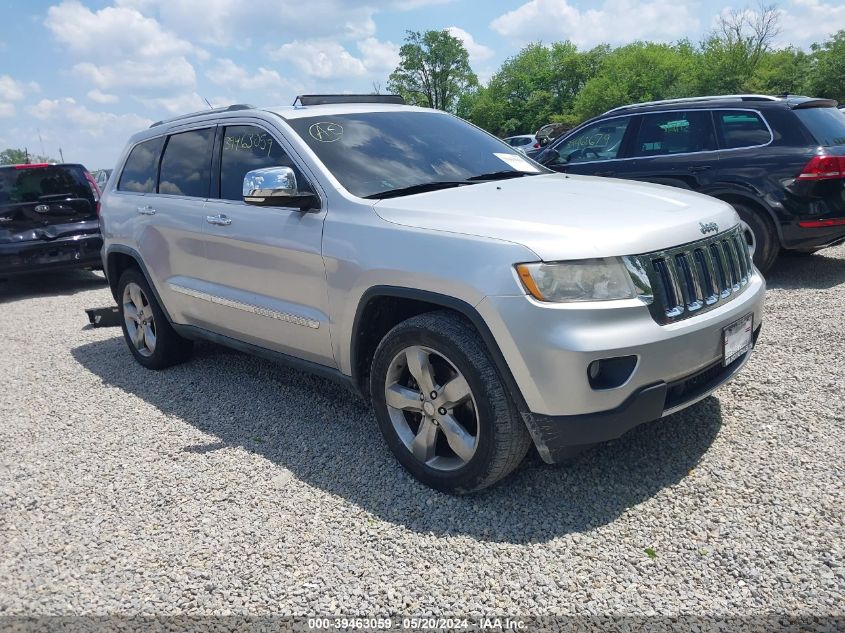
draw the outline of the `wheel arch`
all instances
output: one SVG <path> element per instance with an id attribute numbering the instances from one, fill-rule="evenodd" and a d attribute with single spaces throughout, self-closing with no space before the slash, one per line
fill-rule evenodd
<path id="1" fill-rule="evenodd" d="M 755 209 L 769 219 L 775 229 L 779 243 L 783 245 L 783 239 L 781 222 L 773 209 L 766 203 L 762 200 L 760 195 L 755 192 L 739 189 L 725 188 L 703 192 L 729 204 L 740 203 Z"/>
<path id="2" fill-rule="evenodd" d="M 398 323 L 418 314 L 438 310 L 449 310 L 465 318 L 479 334 L 485 344 L 497 370 L 520 412 L 528 411 L 524 398 L 489 327 L 474 306 L 458 298 L 431 291 L 393 286 L 374 286 L 365 291 L 359 301 L 353 323 L 350 351 L 350 360 L 353 386 L 367 398 L 369 369 L 376 348 L 386 333 Z M 362 330 L 367 322 L 373 326 Z"/>
<path id="3" fill-rule="evenodd" d="M 118 284 L 121 276 L 126 269 L 133 267 L 137 268 L 143 274 L 161 309 L 171 324 L 174 322 L 161 298 L 149 272 L 139 253 L 130 247 L 119 245 L 114 245 L 107 250 L 105 265 L 105 272 L 114 301 L 119 301 L 118 292 Z"/>

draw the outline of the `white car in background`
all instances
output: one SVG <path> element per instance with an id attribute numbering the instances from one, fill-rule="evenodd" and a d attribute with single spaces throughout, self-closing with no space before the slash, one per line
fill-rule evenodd
<path id="1" fill-rule="evenodd" d="M 518 135 L 505 138 L 503 141 L 515 149 L 523 153 L 530 149 L 539 149 L 540 147 L 538 140 L 534 135 Z"/>

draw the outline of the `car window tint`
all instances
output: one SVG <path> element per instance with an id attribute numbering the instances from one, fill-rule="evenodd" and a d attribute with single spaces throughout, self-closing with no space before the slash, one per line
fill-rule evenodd
<path id="1" fill-rule="evenodd" d="M 833 107 L 813 108 L 798 109 L 794 111 L 798 117 L 810 131 L 819 145 L 828 146 L 845 145 L 845 112 Z"/>
<path id="2" fill-rule="evenodd" d="M 749 111 L 717 111 L 715 115 L 716 125 L 720 138 L 722 149 L 732 149 L 764 145 L 772 140 L 771 133 L 759 114 Z"/>
<path id="3" fill-rule="evenodd" d="M 714 149 L 711 119 L 708 111 L 674 111 L 643 115 L 632 150 L 632 156 L 643 157 L 698 152 Z"/>
<path id="4" fill-rule="evenodd" d="M 37 202 L 51 199 L 84 198 L 94 203 L 94 195 L 81 167 L 71 166 L 51 166 L 46 167 L 14 168 L 6 168 L 0 169 L 0 204 L 9 203 Z"/>
<path id="5" fill-rule="evenodd" d="M 134 192 L 150 193 L 155 191 L 158 162 L 164 142 L 164 137 L 159 137 L 138 144 L 131 151 L 123 169 L 118 186 L 118 190 Z"/>
<path id="6" fill-rule="evenodd" d="M 618 156 L 624 136 L 631 119 L 630 117 L 621 117 L 597 122 L 579 131 L 562 141 L 556 148 L 559 153 L 559 163 L 575 163 L 589 161 L 597 161 L 614 159 Z"/>
<path id="7" fill-rule="evenodd" d="M 211 168 L 212 146 L 215 128 L 206 128 L 171 135 L 167 142 L 161 164 L 158 193 L 194 197 L 208 197 Z"/>
<path id="8" fill-rule="evenodd" d="M 255 126 L 231 126 L 224 129 L 221 160 L 220 198 L 230 200 L 242 200 L 243 180 L 248 171 L 262 168 L 283 166 L 292 168 L 296 176 L 298 189 L 304 192 L 313 192 L 312 188 L 276 139 L 265 130 Z"/>

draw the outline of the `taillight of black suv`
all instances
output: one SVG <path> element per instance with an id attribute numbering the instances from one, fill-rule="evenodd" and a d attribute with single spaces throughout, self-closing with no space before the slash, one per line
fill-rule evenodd
<path id="1" fill-rule="evenodd" d="M 761 95 L 733 95 L 659 101 L 620 107 L 593 119 L 558 139 L 537 157 L 540 162 L 557 171 L 646 181 L 698 191 L 730 202 L 749 227 L 747 238 L 755 247 L 754 261 L 759 270 L 767 271 L 782 250 L 804 255 L 845 241 L 845 112 L 837 109 L 835 101 L 805 97 L 773 97 Z"/>

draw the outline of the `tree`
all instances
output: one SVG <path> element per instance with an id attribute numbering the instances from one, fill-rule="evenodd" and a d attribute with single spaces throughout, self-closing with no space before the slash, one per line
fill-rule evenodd
<path id="1" fill-rule="evenodd" d="M 8 148 L 0 153 L 0 164 L 5 165 L 33 163 L 51 163 L 60 162 L 55 159 L 47 156 L 29 154 L 23 149 Z"/>
<path id="2" fill-rule="evenodd" d="M 836 99 L 841 103 L 845 102 L 845 30 L 841 30 L 824 43 L 813 45 L 810 62 L 810 69 L 807 81 L 807 92 L 813 96 Z"/>
<path id="3" fill-rule="evenodd" d="M 644 101 L 686 96 L 689 90 L 688 83 L 694 63 L 695 52 L 688 43 L 676 45 L 637 42 L 614 50 L 604 57 L 596 75 L 586 83 L 574 101 L 573 112 L 579 121 L 599 114 L 613 107 Z"/>
<path id="4" fill-rule="evenodd" d="M 407 102 L 416 105 L 454 112 L 462 95 L 474 91 L 478 85 L 478 81 L 469 64 L 469 56 L 461 40 L 455 37 L 445 30 L 439 31 L 432 30 L 421 33 L 407 30 L 405 41 L 400 50 L 400 63 L 389 77 L 388 90 L 404 97 Z"/>
<path id="5" fill-rule="evenodd" d="M 540 43 L 530 44 L 513 57 L 506 60 L 500 69 L 491 79 L 488 85 L 464 101 L 459 112 L 478 125 L 497 134 L 506 135 L 521 133 L 533 133 L 545 123 L 570 120 L 573 101 L 586 82 L 594 76 L 609 47 L 603 46 L 581 53 L 573 43 L 564 40 L 547 46 Z"/>
<path id="6" fill-rule="evenodd" d="M 756 10 L 747 9 L 726 11 L 718 19 L 716 28 L 702 44 L 693 76 L 692 91 L 698 94 L 725 94 L 745 92 L 749 89 L 761 63 L 769 53 L 774 40 L 780 32 L 779 22 L 782 14 L 775 5 L 767 5 L 761 2 Z"/>

